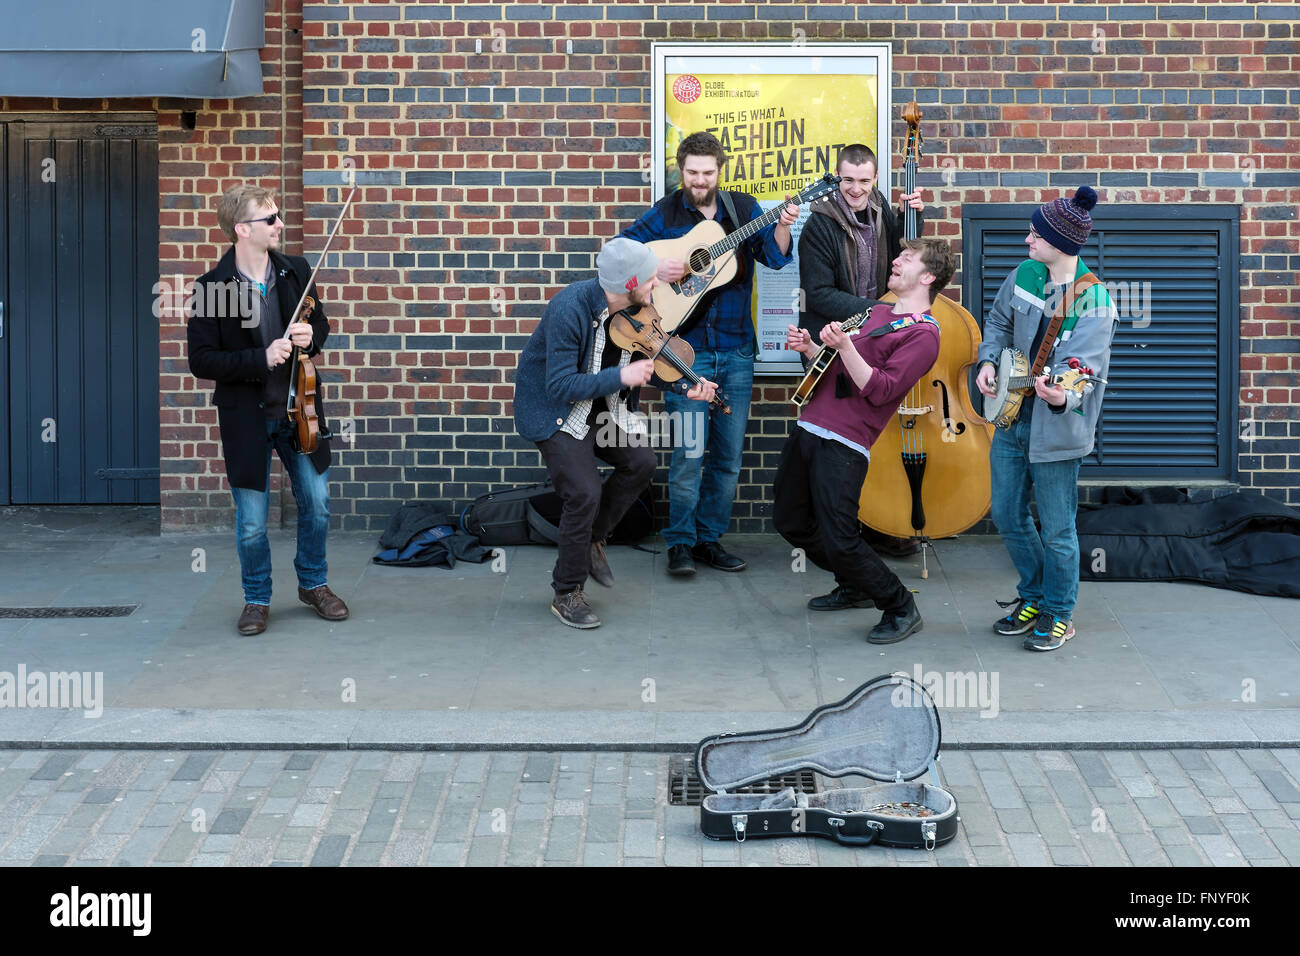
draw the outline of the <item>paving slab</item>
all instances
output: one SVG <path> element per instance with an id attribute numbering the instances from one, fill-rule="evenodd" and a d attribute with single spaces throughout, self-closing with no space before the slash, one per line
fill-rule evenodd
<path id="1" fill-rule="evenodd" d="M 160 534 L 149 509 L 10 508 L 0 512 L 0 603 L 45 605 L 88 595 L 101 602 L 140 605 L 129 618 L 0 621 L 0 669 L 75 670 L 103 675 L 103 715 L 89 720 L 74 709 L 0 707 L 0 746 L 253 748 L 681 750 L 714 733 L 791 725 L 882 672 L 936 679 L 945 748 L 1094 749 L 1237 747 L 1247 750 L 1300 744 L 1300 658 L 1294 602 L 1184 584 L 1083 582 L 1076 618 L 1080 636 L 1054 655 L 1032 654 L 990 632 L 997 597 L 1009 597 L 1016 577 L 999 538 L 979 535 L 937 542 L 922 580 L 919 557 L 890 561 L 921 606 L 926 629 L 902 644 L 878 649 L 863 640 L 877 611 L 811 612 L 805 602 L 834 585 L 825 571 L 793 568 L 788 545 L 775 535 L 728 535 L 727 546 L 750 561 L 748 571 L 729 575 L 704 568 L 686 582 L 666 576 L 663 542 L 647 540 L 649 550 L 610 548 L 615 588 L 590 588 L 605 626 L 587 632 L 566 628 L 547 612 L 553 548 L 505 548 L 505 568 L 460 564 L 453 570 L 383 568 L 369 562 L 378 544 L 373 534 L 334 532 L 330 539 L 331 583 L 353 607 L 350 621 L 325 623 L 296 601 L 292 589 L 293 528 L 271 531 L 277 581 L 269 631 L 255 639 L 240 638 L 232 626 L 240 606 L 237 563 L 231 534 Z M 965 686 L 977 689 L 973 701 L 947 692 Z"/>

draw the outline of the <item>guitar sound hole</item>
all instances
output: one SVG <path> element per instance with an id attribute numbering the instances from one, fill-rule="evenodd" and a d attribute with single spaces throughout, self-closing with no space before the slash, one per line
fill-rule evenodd
<path id="1" fill-rule="evenodd" d="M 707 269 L 711 261 L 710 257 L 706 249 L 701 248 L 692 251 L 688 260 L 690 270 L 694 273 L 699 273 Z"/>

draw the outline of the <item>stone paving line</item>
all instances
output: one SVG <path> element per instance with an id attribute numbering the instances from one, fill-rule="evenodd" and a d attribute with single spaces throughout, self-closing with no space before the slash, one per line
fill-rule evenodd
<path id="1" fill-rule="evenodd" d="M 749 839 L 743 844 L 709 841 L 698 830 L 698 808 L 668 806 L 669 755 L 652 753 L 115 751 L 0 750 L 0 866 L 77 866 L 616 865 L 957 866 L 985 865 L 1300 866 L 1300 750 L 1209 751 L 952 751 L 940 761 L 945 784 L 959 800 L 959 836 L 933 852 L 876 847 L 853 850 L 818 838 Z M 823 787 L 867 785 L 861 778 L 825 778 Z"/>

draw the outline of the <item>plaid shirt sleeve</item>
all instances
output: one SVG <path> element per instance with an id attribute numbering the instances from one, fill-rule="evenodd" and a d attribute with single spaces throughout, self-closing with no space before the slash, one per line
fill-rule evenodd
<path id="1" fill-rule="evenodd" d="M 790 252 L 782 252 L 775 239 L 776 222 L 752 236 L 743 244 L 752 260 L 759 262 L 771 269 L 777 270 L 793 262 L 793 240 Z M 737 213 L 748 222 L 761 215 L 762 211 L 756 200 L 747 194 L 732 194 L 738 196 Z"/>
<path id="2" fill-rule="evenodd" d="M 621 237 L 630 239 L 642 243 L 669 238 L 676 238 L 686 232 L 680 230 L 674 235 L 667 230 L 659 204 L 655 204 L 647 212 L 621 233 Z"/>

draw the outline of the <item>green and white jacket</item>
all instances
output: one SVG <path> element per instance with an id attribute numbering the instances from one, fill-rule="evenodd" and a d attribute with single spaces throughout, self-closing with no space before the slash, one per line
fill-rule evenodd
<path id="1" fill-rule="evenodd" d="M 985 320 L 978 360 L 996 365 L 1002 348 L 1013 346 L 1033 360 L 1032 345 L 1040 325 L 1045 307 L 1052 313 L 1060 301 L 1045 298 L 1048 274 L 1046 265 L 1027 259 L 1005 279 Z M 1036 463 L 1083 458 L 1092 451 L 1105 385 L 1089 382 L 1080 393 L 1066 389 L 1066 405 L 1059 409 L 1041 402 L 1030 424 L 1029 461 Z M 1107 378 L 1111 344 L 1119 318 L 1104 284 L 1098 282 L 1077 298 L 1068 313 L 1047 364 L 1053 366 L 1075 356 L 1101 378 Z M 1080 258 L 1075 280 L 1090 272 Z M 1039 401 L 1031 393 L 1026 400 Z"/>

